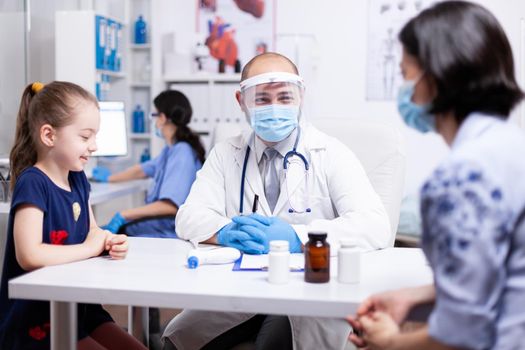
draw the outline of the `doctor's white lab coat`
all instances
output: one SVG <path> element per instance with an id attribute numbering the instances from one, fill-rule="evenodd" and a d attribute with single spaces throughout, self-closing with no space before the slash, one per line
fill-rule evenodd
<path id="1" fill-rule="evenodd" d="M 354 154 L 339 141 L 306 124 L 301 129 L 298 152 L 304 155 L 310 164 L 309 180 L 290 190 L 290 196 L 302 196 L 306 198 L 310 213 L 290 213 L 287 192 L 282 186 L 273 214 L 264 195 L 264 187 L 253 149 L 248 162 L 244 191 L 244 214 L 250 214 L 254 197 L 257 193 L 260 199 L 258 213 L 267 216 L 277 216 L 291 224 L 303 244 L 308 241 L 307 233 L 311 231 L 327 231 L 332 253 L 336 253 L 339 240 L 344 237 L 354 237 L 358 245 L 367 250 L 387 247 L 390 240 L 389 220 L 383 205 L 371 185 L 362 166 Z M 251 131 L 216 145 L 198 174 L 185 204 L 180 207 L 176 217 L 177 234 L 181 238 L 197 243 L 208 239 L 239 214 L 240 200 L 241 176 L 247 145 L 252 136 Z M 185 310 L 169 324 L 164 334 L 180 349 L 198 349 L 214 338 L 254 315 Z M 295 349 L 343 349 L 350 329 L 345 320 L 290 317 Z"/>

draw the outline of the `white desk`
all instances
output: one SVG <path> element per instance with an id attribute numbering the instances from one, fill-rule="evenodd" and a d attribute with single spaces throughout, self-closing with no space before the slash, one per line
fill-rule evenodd
<path id="1" fill-rule="evenodd" d="M 186 253 L 190 246 L 187 242 L 174 239 L 130 238 L 130 250 L 127 260 L 115 261 L 101 257 L 64 265 L 47 267 L 34 271 L 9 282 L 9 296 L 13 298 L 43 300 L 52 300 L 52 330 L 61 329 L 61 334 L 52 333 L 53 346 L 66 348 L 76 344 L 76 310 L 75 303 L 80 302 L 208 310 L 330 317 L 342 317 L 354 313 L 360 302 L 371 294 L 385 290 L 431 283 L 432 274 L 420 249 L 394 248 L 364 254 L 362 262 L 362 278 L 359 284 L 339 284 L 336 278 L 336 259 L 331 260 L 332 276 L 330 283 L 322 284 L 311 284 L 303 282 L 303 273 L 293 273 L 290 283 L 283 285 L 268 284 L 266 272 L 231 271 L 232 265 L 202 266 L 192 271 L 185 267 Z"/>

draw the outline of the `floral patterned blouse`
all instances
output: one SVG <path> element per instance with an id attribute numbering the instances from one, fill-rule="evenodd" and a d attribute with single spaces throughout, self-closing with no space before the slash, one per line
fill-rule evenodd
<path id="1" fill-rule="evenodd" d="M 514 230 L 517 219 L 525 207 L 525 134 L 517 127 L 496 116 L 472 114 L 462 124 L 452 146 L 451 154 L 433 173 L 421 188 L 421 212 L 423 224 L 422 246 L 433 270 L 436 293 L 436 304 L 429 320 L 429 335 L 438 341 L 453 346 L 471 349 L 519 349 L 524 344 L 525 324 L 525 229 Z"/>

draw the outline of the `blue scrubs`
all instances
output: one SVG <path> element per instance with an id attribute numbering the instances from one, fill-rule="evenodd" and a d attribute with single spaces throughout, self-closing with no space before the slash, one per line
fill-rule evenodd
<path id="1" fill-rule="evenodd" d="M 44 212 L 42 239 L 44 243 L 61 245 L 82 243 L 85 239 L 89 230 L 89 206 L 88 202 L 90 186 L 84 172 L 69 172 L 70 192 L 56 186 L 41 170 L 31 167 L 22 172 L 16 184 L 13 194 L 9 219 L 7 240 L 0 293 L 0 349 L 48 349 L 50 345 L 50 323 L 49 302 L 12 299 L 8 299 L 8 280 L 20 276 L 26 272 L 18 263 L 16 259 L 13 232 L 14 218 L 16 211 L 20 205 L 29 204 L 37 207 Z M 78 338 L 81 339 L 87 336 L 96 328 L 103 323 L 113 321 L 110 315 L 99 305 L 78 304 Z"/>
<path id="2" fill-rule="evenodd" d="M 178 142 L 173 145 L 164 147 L 159 156 L 140 165 L 147 176 L 154 179 L 154 183 L 147 193 L 146 200 L 146 204 L 161 200 L 166 200 L 171 202 L 178 208 L 184 203 L 189 193 L 196 176 L 197 171 L 203 166 L 191 146 L 186 142 Z M 175 221 L 173 217 L 170 218 L 139 220 L 135 223 L 131 224 L 126 227 L 126 234 L 130 236 L 176 238 L 175 225 Z"/>

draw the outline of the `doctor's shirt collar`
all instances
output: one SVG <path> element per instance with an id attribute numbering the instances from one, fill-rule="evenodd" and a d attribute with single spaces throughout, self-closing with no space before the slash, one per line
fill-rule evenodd
<path id="1" fill-rule="evenodd" d="M 288 151 L 292 150 L 297 136 L 297 128 L 295 128 L 287 138 L 276 144 L 273 148 L 278 151 L 282 158 L 284 157 Z M 254 134 L 254 145 L 250 143 L 250 146 L 256 155 L 256 159 L 258 164 L 259 164 L 262 158 L 264 152 L 267 147 L 261 139 Z M 299 140 L 300 144 L 302 140 Z M 304 137 L 303 135 L 300 136 Z"/>

